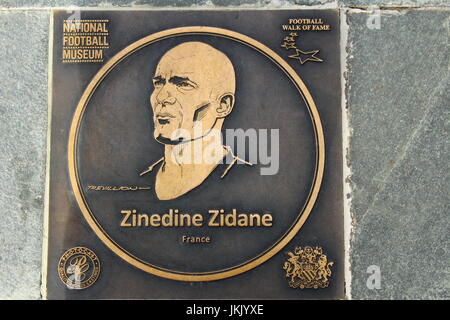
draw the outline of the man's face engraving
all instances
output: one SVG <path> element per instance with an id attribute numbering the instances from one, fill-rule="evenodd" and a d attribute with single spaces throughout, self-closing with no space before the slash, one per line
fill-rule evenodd
<path id="1" fill-rule="evenodd" d="M 198 42 L 188 42 L 177 46 L 168 51 L 161 59 L 156 69 L 153 79 L 154 90 L 150 97 L 150 101 L 153 112 L 154 130 L 154 136 L 156 140 L 164 144 L 176 144 L 180 142 L 200 138 L 206 134 L 214 127 L 220 129 L 224 117 L 231 112 L 234 102 L 235 78 L 233 66 L 227 57 L 221 52 L 206 44 Z"/>

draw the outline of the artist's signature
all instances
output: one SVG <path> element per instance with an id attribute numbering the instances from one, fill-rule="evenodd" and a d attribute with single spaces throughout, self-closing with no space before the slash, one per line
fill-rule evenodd
<path id="1" fill-rule="evenodd" d="M 129 186 L 101 186 L 103 185 L 98 186 L 94 186 L 90 185 L 89 187 L 88 185 L 88 190 L 99 191 L 135 191 L 146 190 L 150 190 L 150 187 Z"/>

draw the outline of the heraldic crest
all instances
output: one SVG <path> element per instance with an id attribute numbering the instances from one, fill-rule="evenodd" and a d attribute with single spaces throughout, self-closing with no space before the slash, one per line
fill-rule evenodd
<path id="1" fill-rule="evenodd" d="M 304 248 L 300 247 L 295 248 L 294 253 L 288 252 L 289 257 L 282 267 L 286 272 L 286 277 L 290 277 L 289 286 L 293 288 L 298 288 L 302 289 L 307 288 L 326 288 L 329 284 L 329 277 L 331 277 L 331 270 L 330 268 L 335 262 L 328 262 L 327 257 L 323 252 L 322 247 L 317 247 L 313 248 L 309 246 L 305 246 Z"/>

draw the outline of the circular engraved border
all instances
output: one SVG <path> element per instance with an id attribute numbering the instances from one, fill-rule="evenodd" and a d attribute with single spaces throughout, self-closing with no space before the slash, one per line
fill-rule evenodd
<path id="1" fill-rule="evenodd" d="M 77 289 L 77 290 L 89 288 L 91 286 L 96 282 L 100 274 L 100 261 L 97 256 L 93 251 L 88 248 L 84 247 L 73 247 L 73 248 L 66 250 L 61 257 L 58 263 L 58 274 L 62 282 L 70 289 Z M 69 277 L 66 272 L 66 264 L 69 259 L 76 254 L 81 254 L 87 256 L 91 260 L 94 269 L 91 276 L 86 280 L 80 282 L 80 287 L 75 286 L 70 284 L 68 280 Z"/>
<path id="2" fill-rule="evenodd" d="M 68 164 L 70 180 L 76 200 L 84 217 L 94 232 L 107 247 L 120 257 L 137 268 L 154 275 L 174 280 L 191 282 L 200 281 L 209 281 L 222 279 L 234 276 L 255 268 L 265 262 L 281 250 L 298 232 L 311 212 L 318 195 L 322 181 L 325 161 L 325 150 L 323 130 L 318 111 L 312 97 L 304 83 L 290 65 L 271 49 L 259 42 L 245 35 L 225 29 L 213 27 L 198 26 L 169 29 L 149 35 L 133 43 L 122 50 L 113 57 L 100 69 L 87 86 L 75 110 L 70 128 L 68 146 Z M 207 35 L 230 39 L 256 50 L 268 58 L 278 66 L 294 84 L 301 95 L 308 108 L 313 124 L 316 142 L 316 169 L 313 183 L 306 203 L 300 212 L 295 222 L 283 236 L 273 245 L 262 253 L 250 260 L 239 265 L 225 269 L 211 272 L 197 273 L 182 272 L 166 269 L 149 264 L 128 252 L 112 239 L 101 226 L 92 213 L 82 192 L 81 186 L 78 175 L 76 149 L 79 131 L 83 114 L 94 91 L 101 82 L 116 65 L 133 53 L 146 46 L 165 39 L 188 35 Z"/>

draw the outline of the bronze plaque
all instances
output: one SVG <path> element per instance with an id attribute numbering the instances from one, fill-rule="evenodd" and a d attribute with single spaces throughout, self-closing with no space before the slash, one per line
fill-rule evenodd
<path id="1" fill-rule="evenodd" d="M 44 271 L 45 294 L 48 299 L 138 298 L 167 299 L 339 299 L 344 297 L 343 203 L 339 18 L 337 10 L 140 11 L 54 11 L 52 20 L 51 73 L 51 124 L 46 227 L 48 238 Z"/>

